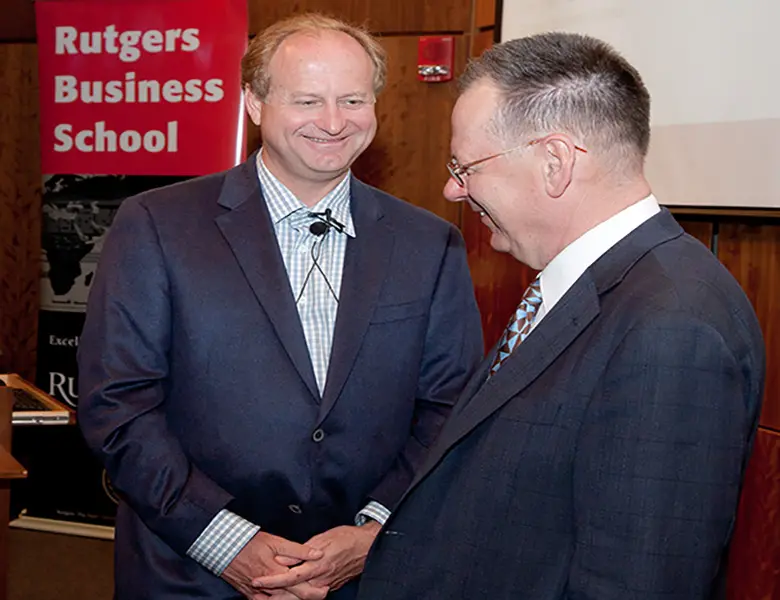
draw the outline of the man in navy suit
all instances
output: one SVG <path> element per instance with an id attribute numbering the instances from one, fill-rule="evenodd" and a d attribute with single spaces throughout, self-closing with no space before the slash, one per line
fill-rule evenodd
<path id="1" fill-rule="evenodd" d="M 580 35 L 551 33 L 510 41 L 490 49 L 466 70 L 453 116 L 451 177 L 444 190 L 450 200 L 467 202 L 490 230 L 492 246 L 541 272 L 518 308 L 504 337 L 471 379 L 422 467 L 375 542 L 361 579 L 359 598 L 367 600 L 505 599 L 542 600 L 691 600 L 710 597 L 730 537 L 744 469 L 756 429 L 764 379 L 764 349 L 757 318 L 741 288 L 707 248 L 684 233 L 666 209 L 660 209 L 642 172 L 649 139 L 649 95 L 636 70 L 605 43 Z M 283 577 L 262 578 L 267 585 Z"/>
<path id="2" fill-rule="evenodd" d="M 253 40 L 242 64 L 248 114 L 261 128 L 263 149 L 232 170 L 153 191 L 124 201 L 111 228 L 91 293 L 79 354 L 80 382 L 79 422 L 88 443 L 102 460 L 121 498 L 116 525 L 116 599 L 147 599 L 265 597 L 313 599 L 354 597 L 366 553 L 380 526 L 408 484 L 482 353 L 481 331 L 462 238 L 451 224 L 352 178 L 349 167 L 373 139 L 376 129 L 374 101 L 385 80 L 385 55 L 377 42 L 363 31 L 336 20 L 304 15 L 273 26 Z M 264 574 L 283 573 L 304 560 L 308 579 L 276 590 L 256 588 L 252 580 Z"/>

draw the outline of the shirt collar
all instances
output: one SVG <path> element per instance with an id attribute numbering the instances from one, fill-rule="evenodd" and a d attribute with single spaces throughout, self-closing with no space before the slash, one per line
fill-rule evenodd
<path id="1" fill-rule="evenodd" d="M 351 194 L 351 173 L 347 173 L 337 186 L 316 203 L 313 207 L 308 207 L 304 204 L 277 178 L 269 171 L 262 159 L 262 151 L 258 149 L 256 163 L 258 176 L 271 218 L 275 226 L 296 213 L 315 212 L 320 213 L 330 208 L 332 218 L 344 225 L 344 233 L 354 238 L 356 234 L 350 208 Z"/>
<path id="2" fill-rule="evenodd" d="M 540 282 L 544 307 L 547 313 L 556 304 L 583 273 L 602 256 L 621 240 L 642 224 L 660 211 L 659 205 L 653 194 L 631 205 L 585 233 L 561 251 L 543 270 L 540 275 Z"/>

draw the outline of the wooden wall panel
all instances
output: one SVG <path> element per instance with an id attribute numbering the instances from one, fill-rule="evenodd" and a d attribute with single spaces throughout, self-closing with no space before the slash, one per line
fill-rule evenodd
<path id="1" fill-rule="evenodd" d="M 2 6 L 2 16 L 0 16 L 0 42 L 11 42 L 34 41 L 36 36 L 35 23 L 34 4 L 32 0 L 0 0 L 0 6 Z"/>
<path id="2" fill-rule="evenodd" d="M 355 173 L 362 179 L 390 193 L 423 207 L 456 224 L 460 222 L 460 207 L 445 200 L 441 192 L 448 176 L 446 164 L 450 158 L 450 114 L 456 98 L 454 82 L 442 83 L 425 83 L 417 80 L 417 37 L 399 37 L 383 38 L 382 42 L 388 53 L 389 61 L 388 84 L 379 99 L 377 107 L 379 125 L 376 139 L 355 165 Z M 465 65 L 468 49 L 466 36 L 456 36 L 456 73 L 460 73 Z"/>
<path id="3" fill-rule="evenodd" d="M 688 234 L 702 242 L 707 248 L 712 248 L 712 241 L 714 226 L 711 221 L 685 219 L 677 218 L 678 222 L 681 226 Z"/>
<path id="4" fill-rule="evenodd" d="M 468 32 L 471 22 L 472 1 L 464 0 L 299 0 L 293 2 L 270 2 L 266 0 L 249 0 L 249 26 L 250 34 L 254 34 L 276 21 L 289 15 L 310 11 L 316 11 L 328 14 L 367 26 L 372 32 L 391 33 L 447 32 Z"/>
<path id="5" fill-rule="evenodd" d="M 254 34 L 275 21 L 291 14 L 309 11 L 317 11 L 365 24 L 373 31 L 388 33 L 435 32 L 443 31 L 456 32 L 468 32 L 470 27 L 472 2 L 465 0 L 300 0 L 293 2 L 281 0 L 248 0 L 249 28 L 250 34 Z M 1 0 L 3 16 L 0 20 L 0 41 L 31 41 L 35 39 L 34 4 L 32 0 Z M 495 8 L 495 0 L 478 0 L 478 27 L 491 26 Z"/>
<path id="6" fill-rule="evenodd" d="M 727 582 L 728 600 L 777 600 L 780 596 L 780 433 L 759 428 L 752 457 L 746 473 L 737 519 L 731 546 Z"/>
<path id="7" fill-rule="evenodd" d="M 484 51 L 493 45 L 493 39 L 494 33 L 493 29 L 489 29 L 481 31 L 474 34 L 472 38 L 471 57 L 479 57 Z"/>
<path id="8" fill-rule="evenodd" d="M 480 29 L 495 26 L 496 8 L 496 0 L 475 0 L 475 15 L 474 24 L 475 28 Z"/>
<path id="9" fill-rule="evenodd" d="M 726 221 L 720 224 L 718 247 L 718 257 L 741 284 L 753 304 L 761 324 L 767 355 L 767 374 L 761 423 L 765 426 L 780 431 L 780 224 Z"/>
<path id="10" fill-rule="evenodd" d="M 41 210 L 40 190 L 41 184 L 39 148 L 38 114 L 37 53 L 35 44 L 0 44 L 0 165 L 0 350 L 0 370 L 17 372 L 30 379 L 34 373 L 39 297 Z"/>
<path id="11" fill-rule="evenodd" d="M 424 83 L 417 80 L 416 75 L 418 37 L 414 36 L 383 37 L 381 41 L 388 54 L 388 82 L 377 103 L 378 132 L 373 143 L 358 160 L 354 167 L 355 174 L 363 181 L 433 212 L 453 223 L 460 224 L 460 206 L 445 201 L 442 191 L 448 175 L 446 164 L 450 157 L 450 115 L 456 96 L 454 82 L 442 83 Z M 460 73 L 466 65 L 468 36 L 456 36 L 456 72 Z M 250 124 L 248 146 L 251 151 L 259 145 L 259 132 Z"/>

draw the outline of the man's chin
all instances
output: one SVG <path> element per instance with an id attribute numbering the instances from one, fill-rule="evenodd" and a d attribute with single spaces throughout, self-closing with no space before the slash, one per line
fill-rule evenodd
<path id="1" fill-rule="evenodd" d="M 495 251 L 499 252 L 506 253 L 510 251 L 510 246 L 509 242 L 506 237 L 502 234 L 495 231 L 491 229 L 491 237 L 490 242 L 491 246 Z"/>
<path id="2" fill-rule="evenodd" d="M 307 165 L 310 170 L 326 174 L 340 173 L 348 170 L 357 158 L 358 155 L 353 155 L 349 153 L 330 154 L 324 153 L 312 157 L 307 161 Z"/>

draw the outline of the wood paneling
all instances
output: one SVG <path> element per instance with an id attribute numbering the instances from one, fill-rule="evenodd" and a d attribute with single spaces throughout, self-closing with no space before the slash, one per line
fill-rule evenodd
<path id="1" fill-rule="evenodd" d="M 12 431 L 11 419 L 13 402 L 13 395 L 9 388 L 2 388 L 0 392 L 0 600 L 6 600 L 8 588 L 8 523 L 10 508 L 10 479 L 25 478 L 27 471 L 10 455 Z"/>
<path id="2" fill-rule="evenodd" d="M 41 187 L 38 120 L 37 54 L 35 44 L 1 44 L 0 49 L 0 167 L 0 350 L 0 370 L 17 372 L 29 380 L 34 378 L 35 354 L 39 300 L 40 245 L 41 225 Z"/>
<path id="3" fill-rule="evenodd" d="M 481 29 L 495 25 L 496 7 L 496 0 L 476 0 L 475 5 L 475 28 Z"/>
<path id="4" fill-rule="evenodd" d="M 475 213 L 464 204 L 463 208 L 462 227 L 468 251 L 469 264 L 477 301 L 481 312 L 485 347 L 490 348 L 499 338 L 503 332 L 511 315 L 517 307 L 527 286 L 535 278 L 536 272 L 525 266 L 509 255 L 496 252 L 490 245 L 491 234 Z"/>
<path id="5" fill-rule="evenodd" d="M 727 587 L 729 600 L 777 600 L 780 596 L 780 433 L 759 429 L 752 457 L 746 472 L 734 534 L 732 539 L 728 569 Z"/>
<path id="6" fill-rule="evenodd" d="M 677 221 L 686 232 L 687 233 L 700 241 L 708 248 L 712 249 L 712 239 L 714 226 L 712 222 L 710 221 L 683 219 L 676 217 Z"/>
<path id="7" fill-rule="evenodd" d="M 310 11 L 316 11 L 357 23 L 366 25 L 371 31 L 384 33 L 453 32 L 468 32 L 471 21 L 471 2 L 463 0 L 299 0 L 293 2 L 269 2 L 265 0 L 249 0 L 249 25 L 250 34 L 254 34 L 276 21 L 292 14 Z"/>
<path id="8" fill-rule="evenodd" d="M 0 388 L 0 479 L 20 479 L 27 476 L 27 470 L 15 460 L 11 454 L 11 448 L 13 431 L 12 420 L 12 413 L 14 401 L 13 390 L 9 387 Z M 7 517 L 7 513 L 0 512 L 0 523 Z"/>
<path id="9" fill-rule="evenodd" d="M 727 221 L 720 224 L 718 247 L 718 257 L 741 284 L 753 304 L 761 324 L 767 355 L 767 371 L 761 424 L 780 431 L 780 224 L 767 223 L 755 224 Z"/>
<path id="10" fill-rule="evenodd" d="M 34 5 L 33 0 L 0 0 L 0 4 L 2 7 L 2 17 L 0 17 L 0 42 L 9 42 L 32 41 L 36 39 Z"/>
<path id="11" fill-rule="evenodd" d="M 391 1 L 345 0 L 298 0 L 294 2 L 261 0 L 247 0 L 250 21 L 249 32 L 254 34 L 276 21 L 289 15 L 309 11 L 317 11 L 367 25 L 372 31 L 388 33 L 449 31 L 454 32 L 468 32 L 471 20 L 471 3 L 464 0 L 395 0 Z M 0 41 L 30 41 L 35 39 L 34 4 L 32 0 L 2 0 L 3 15 L 0 19 Z M 479 27 L 490 26 L 494 17 L 490 11 L 496 0 L 480 0 L 477 6 Z"/>
<path id="12" fill-rule="evenodd" d="M 489 29 L 481 31 L 474 34 L 472 38 L 471 57 L 479 57 L 484 51 L 493 45 L 493 39 L 494 33 L 493 29 Z"/>
<path id="13" fill-rule="evenodd" d="M 383 38 L 382 43 L 388 53 L 389 61 L 388 84 L 379 99 L 377 109 L 379 126 L 376 139 L 355 165 L 355 172 L 361 179 L 381 189 L 427 209 L 456 224 L 460 222 L 460 206 L 445 201 L 442 190 L 448 176 L 446 165 L 450 157 L 450 114 L 456 98 L 454 82 L 442 83 L 424 83 L 416 79 L 418 37 L 404 37 Z M 460 73 L 465 65 L 467 53 L 467 36 L 456 36 L 456 73 Z"/>

